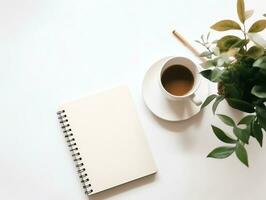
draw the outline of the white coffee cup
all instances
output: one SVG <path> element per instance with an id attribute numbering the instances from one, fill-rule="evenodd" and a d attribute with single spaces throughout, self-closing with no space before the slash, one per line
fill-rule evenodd
<path id="1" fill-rule="evenodd" d="M 183 100 L 189 100 L 193 102 L 194 104 L 198 106 L 202 104 L 202 101 L 197 97 L 195 93 L 199 87 L 200 86 L 201 78 L 198 67 L 196 66 L 194 62 L 187 58 L 183 57 L 172 57 L 167 60 L 164 63 L 161 67 L 161 69 L 158 77 L 161 90 L 166 97 L 167 98 L 170 100 L 176 101 Z M 161 80 L 162 76 L 166 69 L 174 65 L 177 66 L 183 66 L 187 68 L 192 73 L 194 80 L 193 86 L 192 87 L 188 92 L 183 95 L 180 96 L 174 95 L 168 92 L 164 87 Z"/>

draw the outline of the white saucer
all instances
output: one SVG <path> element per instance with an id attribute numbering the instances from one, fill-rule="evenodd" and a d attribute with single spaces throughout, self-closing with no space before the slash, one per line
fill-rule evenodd
<path id="1" fill-rule="evenodd" d="M 197 106 L 189 100 L 175 101 L 168 100 L 163 94 L 159 85 L 158 77 L 160 72 L 161 66 L 165 60 L 170 58 L 169 56 L 158 61 L 152 65 L 145 75 L 142 86 L 142 93 L 146 106 L 150 109 L 153 114 L 162 119 L 169 121 L 179 121 L 188 119 L 200 112 L 200 106 Z M 199 88 L 196 92 L 196 96 L 204 102 L 209 93 L 208 81 L 202 78 Z"/>

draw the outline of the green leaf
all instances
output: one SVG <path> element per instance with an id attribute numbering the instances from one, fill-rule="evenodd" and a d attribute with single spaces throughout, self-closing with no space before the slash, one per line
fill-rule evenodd
<path id="1" fill-rule="evenodd" d="M 211 26 L 211 28 L 217 31 L 221 31 L 234 30 L 241 30 L 241 29 L 240 25 L 236 22 L 232 20 L 224 20 L 220 21 Z"/>
<path id="2" fill-rule="evenodd" d="M 220 70 L 219 68 L 214 68 L 212 71 L 212 73 L 211 78 L 213 82 L 218 82 L 220 79 L 221 74 L 222 76 L 223 70 Z"/>
<path id="3" fill-rule="evenodd" d="M 218 82 L 220 79 L 221 74 L 222 76 L 223 70 L 218 69 L 220 68 L 216 68 L 212 70 L 210 69 L 201 71 L 200 74 L 204 77 L 213 82 Z"/>
<path id="4" fill-rule="evenodd" d="M 215 63 L 211 60 L 207 60 L 206 62 L 199 64 L 205 69 L 215 66 Z"/>
<path id="5" fill-rule="evenodd" d="M 202 42 L 205 43 L 204 39 L 204 35 L 202 33 L 201 38 Z"/>
<path id="6" fill-rule="evenodd" d="M 227 51 L 233 46 L 241 42 L 242 40 L 238 37 L 232 35 L 228 35 L 223 37 L 217 41 L 217 46 L 221 52 L 223 52 Z"/>
<path id="7" fill-rule="evenodd" d="M 222 147 L 215 148 L 214 150 L 209 153 L 207 157 L 215 158 L 220 159 L 221 159 L 225 158 L 229 156 L 235 151 L 235 147 L 226 146 L 222 146 Z"/>
<path id="8" fill-rule="evenodd" d="M 206 70 L 204 70 L 200 72 L 201 75 L 207 79 L 211 81 L 212 70 L 210 69 Z"/>
<path id="9" fill-rule="evenodd" d="M 254 59 L 256 59 L 260 57 L 264 54 L 264 50 L 263 47 L 257 46 L 251 46 L 253 47 L 249 48 L 246 54 L 248 56 Z"/>
<path id="10" fill-rule="evenodd" d="M 266 14 L 263 14 L 264 17 L 266 17 Z"/>
<path id="11" fill-rule="evenodd" d="M 248 115 L 244 117 L 239 121 L 240 122 L 237 124 L 241 125 L 239 124 L 244 124 L 248 125 L 249 124 L 255 119 L 255 115 Z"/>
<path id="12" fill-rule="evenodd" d="M 247 129 L 248 127 L 250 131 L 250 136 L 255 137 L 253 133 L 254 132 L 253 129 L 254 120 L 252 121 L 251 122 L 251 123 L 247 125 Z"/>
<path id="13" fill-rule="evenodd" d="M 224 84 L 223 84 L 226 90 L 228 88 L 226 87 L 230 84 L 235 86 L 233 87 L 236 87 L 235 80 L 234 80 L 236 76 L 234 75 L 236 74 L 234 70 L 231 69 L 233 68 L 228 68 L 230 69 L 226 69 L 222 74 L 220 78 L 221 80 Z M 234 98 L 230 96 L 231 95 L 229 95 L 225 97 L 230 97 L 232 98 Z M 228 92 L 227 90 L 226 92 Z M 230 91 L 229 92 L 230 94 Z"/>
<path id="14" fill-rule="evenodd" d="M 226 99 L 228 103 L 231 107 L 239 110 L 245 112 L 249 113 L 253 113 L 255 111 L 253 105 L 249 103 L 239 99 L 232 98 L 228 98 Z"/>
<path id="15" fill-rule="evenodd" d="M 266 27 L 266 20 L 262 19 L 264 20 L 259 20 L 254 23 L 251 27 L 248 32 L 251 33 L 259 32 L 264 30 Z"/>
<path id="16" fill-rule="evenodd" d="M 224 98 L 224 96 L 220 95 L 221 96 L 217 96 L 215 102 L 213 104 L 212 109 L 214 115 L 219 104 Z"/>
<path id="17" fill-rule="evenodd" d="M 244 0 L 238 0 L 237 3 L 237 11 L 239 19 L 242 23 L 244 23 L 246 18 L 245 17 L 245 7 Z"/>
<path id="18" fill-rule="evenodd" d="M 259 106 L 261 105 L 257 105 L 256 108 L 256 112 L 258 121 L 261 127 L 266 131 L 266 107 L 263 105 Z"/>
<path id="19" fill-rule="evenodd" d="M 253 63 L 253 67 L 258 67 L 259 68 L 266 69 L 266 56 L 264 56 L 260 58 Z"/>
<path id="20" fill-rule="evenodd" d="M 222 141 L 226 143 L 228 143 L 232 144 L 237 142 L 237 141 L 228 136 L 226 133 L 219 128 L 215 126 L 212 125 L 212 129 L 217 138 Z"/>
<path id="21" fill-rule="evenodd" d="M 204 102 L 201 106 L 201 110 L 202 109 L 207 106 L 210 102 L 216 98 L 218 96 L 215 94 L 211 94 L 213 95 L 208 96 Z"/>
<path id="22" fill-rule="evenodd" d="M 248 161 L 248 157 L 247 152 L 244 146 L 239 142 L 238 142 L 236 146 L 235 151 L 236 155 L 240 161 L 248 167 L 249 166 Z"/>
<path id="23" fill-rule="evenodd" d="M 251 92 L 252 94 L 260 98 L 266 98 L 266 86 L 264 85 L 265 86 L 261 85 L 256 85 L 252 88 Z"/>
<path id="24" fill-rule="evenodd" d="M 213 52 L 206 51 L 202 52 L 199 56 L 200 57 L 209 57 L 213 54 L 211 53 Z"/>
<path id="25" fill-rule="evenodd" d="M 200 41 L 198 40 L 197 40 L 194 41 L 202 45 L 204 44 Z"/>
<path id="26" fill-rule="evenodd" d="M 230 48 L 240 48 L 241 49 L 242 48 L 249 43 L 250 40 L 248 39 L 245 39 L 241 40 L 232 45 Z"/>
<path id="27" fill-rule="evenodd" d="M 219 120 L 223 121 L 226 125 L 234 127 L 235 125 L 235 121 L 234 123 L 233 119 L 225 115 L 219 114 L 216 115 L 221 119 Z"/>
<path id="28" fill-rule="evenodd" d="M 261 147 L 262 147 L 263 139 L 263 135 L 260 125 L 255 121 L 253 124 L 252 129 L 253 127 L 252 131 L 254 135 L 254 136 L 257 140 Z"/>
<path id="29" fill-rule="evenodd" d="M 254 11 L 255 10 L 249 10 L 245 11 L 245 15 L 246 21 L 248 19 L 253 15 Z"/>
<path id="30" fill-rule="evenodd" d="M 224 84 L 224 93 L 226 97 L 235 98 L 240 99 L 242 96 L 242 92 L 243 91 L 239 90 L 240 89 L 236 87 L 236 84 L 232 83 L 234 84 Z M 225 77 L 229 75 L 225 73 L 224 72 L 221 78 L 224 81 L 229 77 Z"/>
<path id="31" fill-rule="evenodd" d="M 238 128 L 239 127 L 235 127 L 234 126 L 233 131 L 236 137 L 242 141 L 243 142 L 247 144 L 249 143 L 250 134 L 250 130 L 248 128 L 244 129 Z"/>
<path id="32" fill-rule="evenodd" d="M 212 49 L 214 50 L 212 50 L 214 55 L 216 56 L 220 56 L 220 52 L 221 54 L 220 50 L 217 45 L 216 45 L 217 46 Z M 217 39 L 216 44 L 217 44 L 218 40 Z M 216 59 L 217 59 L 217 58 L 216 57 Z M 216 60 L 216 62 L 217 62 L 217 61 Z"/>
<path id="33" fill-rule="evenodd" d="M 209 41 L 210 33 L 209 31 L 206 38 L 207 40 L 208 41 Z"/>

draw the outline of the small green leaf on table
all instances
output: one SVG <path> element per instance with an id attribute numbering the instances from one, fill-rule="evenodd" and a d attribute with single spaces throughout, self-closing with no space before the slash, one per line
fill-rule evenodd
<path id="1" fill-rule="evenodd" d="M 216 98 L 218 96 L 215 94 L 211 94 L 213 95 L 208 96 L 202 105 L 201 108 L 202 109 L 207 106 L 210 102 Z"/>
<path id="2" fill-rule="evenodd" d="M 207 157 L 215 158 L 220 159 L 226 158 L 232 154 L 235 150 L 235 147 L 225 146 L 220 147 L 216 148 L 207 155 Z"/>
<path id="3" fill-rule="evenodd" d="M 214 103 L 213 104 L 212 109 L 214 115 L 219 104 L 224 98 L 224 96 L 222 95 L 218 95 L 220 96 L 217 96 Z"/>
<path id="4" fill-rule="evenodd" d="M 240 122 L 237 124 L 241 125 L 239 124 L 244 124 L 248 125 L 249 124 L 255 119 L 255 115 L 248 115 L 244 117 L 239 121 Z"/>
<path id="5" fill-rule="evenodd" d="M 243 129 L 236 127 L 235 128 L 234 126 L 233 131 L 236 137 L 242 141 L 243 142 L 247 144 L 249 143 L 250 134 L 250 130 L 249 128 Z"/>
<path id="6" fill-rule="evenodd" d="M 225 115 L 220 114 L 216 115 L 221 119 L 219 120 L 222 120 L 226 125 L 234 127 L 235 125 L 235 123 L 232 118 L 229 117 Z"/>
<path id="7" fill-rule="evenodd" d="M 212 125 L 212 129 L 217 138 L 222 141 L 226 143 L 233 144 L 237 142 L 235 139 L 233 139 L 230 137 L 225 133 L 224 132 L 224 131 L 217 127 Z"/>
<path id="8" fill-rule="evenodd" d="M 249 113 L 253 113 L 255 110 L 254 111 L 254 106 L 251 104 L 245 101 L 238 99 L 232 98 L 228 98 L 226 99 L 228 103 L 231 107 L 232 107 L 241 111 Z"/>
<path id="9" fill-rule="evenodd" d="M 247 152 L 244 146 L 239 142 L 238 142 L 236 146 L 235 151 L 236 155 L 240 161 L 248 167 L 249 166 L 248 161 L 248 157 Z"/>
<path id="10" fill-rule="evenodd" d="M 241 30 L 241 29 L 240 25 L 236 22 L 232 20 L 222 20 L 218 22 L 211 26 L 211 28 L 217 31 L 221 31 L 234 30 Z"/>

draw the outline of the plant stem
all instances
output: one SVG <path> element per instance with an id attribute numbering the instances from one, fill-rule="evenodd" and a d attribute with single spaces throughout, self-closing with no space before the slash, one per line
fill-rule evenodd
<path id="1" fill-rule="evenodd" d="M 211 51 L 210 47 L 207 46 L 207 44 L 203 43 L 202 44 L 208 51 L 211 55 L 211 57 L 214 53 Z"/>
<path id="2" fill-rule="evenodd" d="M 206 49 L 211 53 L 213 53 L 207 45 L 205 45 Z"/>
<path id="3" fill-rule="evenodd" d="M 243 29 L 245 30 L 242 31 L 244 35 L 244 39 L 246 42 L 247 37 L 246 32 L 246 27 L 244 22 L 243 25 Z M 245 44 L 245 50 L 247 50 L 247 44 Z"/>
<path id="4" fill-rule="evenodd" d="M 212 56 L 214 54 L 210 48 L 211 44 L 210 46 L 207 45 L 211 43 L 208 42 L 208 35 L 205 42 L 205 40 L 203 36 L 204 35 L 201 36 L 202 42 L 199 41 L 198 43 L 199 43 L 208 50 L 208 51 L 211 55 Z"/>

